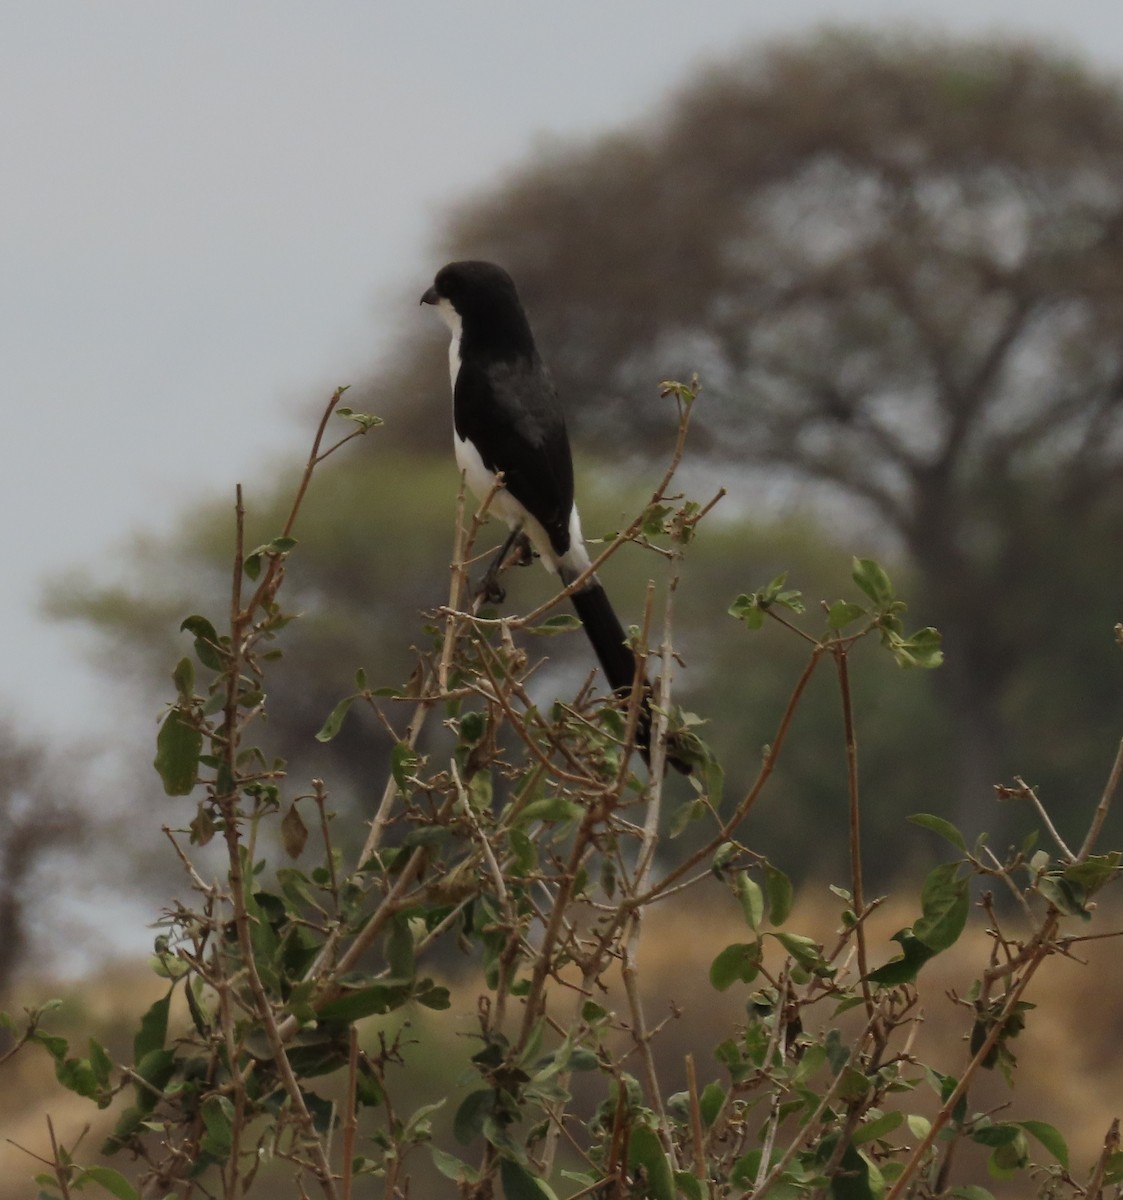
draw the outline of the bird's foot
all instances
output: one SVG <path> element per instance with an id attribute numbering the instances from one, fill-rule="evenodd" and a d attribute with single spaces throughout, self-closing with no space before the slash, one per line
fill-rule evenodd
<path id="1" fill-rule="evenodd" d="M 499 580 L 500 573 L 508 567 L 529 565 L 533 561 L 534 553 L 529 539 L 524 532 L 518 531 L 505 545 L 482 578 L 474 593 L 477 604 L 501 605 L 507 595 Z"/>
<path id="2" fill-rule="evenodd" d="M 477 603 L 477 607 L 483 604 L 499 606 L 505 599 L 507 593 L 499 582 L 498 571 L 489 570 L 482 578 L 474 593 L 474 599 Z"/>
<path id="3" fill-rule="evenodd" d="M 527 566 L 532 564 L 535 556 L 529 537 L 525 533 L 520 531 L 505 558 L 503 566 Z"/>

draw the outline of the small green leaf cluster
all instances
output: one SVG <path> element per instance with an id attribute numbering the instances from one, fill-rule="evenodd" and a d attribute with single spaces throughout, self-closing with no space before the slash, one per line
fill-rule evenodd
<path id="1" fill-rule="evenodd" d="M 928 626 L 906 635 L 901 618 L 908 605 L 896 596 L 888 574 L 875 560 L 854 558 L 851 578 L 866 598 L 867 603 L 841 599 L 824 606 L 828 631 L 818 644 L 833 651 L 846 650 L 855 641 L 876 630 L 882 643 L 899 666 L 932 669 L 942 664 L 941 638 L 937 630 Z M 779 608 L 798 616 L 806 611 L 801 592 L 785 588 L 786 572 L 756 591 L 739 595 L 728 611 L 750 630 L 760 630 L 768 616 L 777 617 Z M 862 627 L 855 633 L 845 634 L 846 630 L 860 622 Z"/>

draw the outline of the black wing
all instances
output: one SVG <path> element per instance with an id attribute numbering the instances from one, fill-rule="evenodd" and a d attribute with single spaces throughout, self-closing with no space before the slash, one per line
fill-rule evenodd
<path id="1" fill-rule="evenodd" d="M 473 442 L 488 470 L 503 472 L 506 489 L 542 524 L 555 551 L 562 556 L 570 548 L 569 523 L 574 500 L 574 485 L 571 452 L 564 420 L 550 376 L 538 358 L 520 357 L 509 360 L 494 360 L 486 364 L 468 360 L 461 363 L 454 390 L 454 424 L 459 437 Z"/>

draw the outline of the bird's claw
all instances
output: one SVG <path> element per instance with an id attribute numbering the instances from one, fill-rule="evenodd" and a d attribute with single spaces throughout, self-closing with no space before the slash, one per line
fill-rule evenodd
<path id="1" fill-rule="evenodd" d="M 499 582 L 497 572 L 489 571 L 481 580 L 475 592 L 475 597 L 479 602 L 498 606 L 504 602 L 506 595 L 506 591 Z"/>

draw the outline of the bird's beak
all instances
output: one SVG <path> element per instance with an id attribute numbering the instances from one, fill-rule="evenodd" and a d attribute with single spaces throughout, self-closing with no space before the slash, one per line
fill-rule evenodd
<path id="1" fill-rule="evenodd" d="M 421 296 L 420 304 L 436 305 L 439 301 L 440 297 L 434 284 Z"/>

